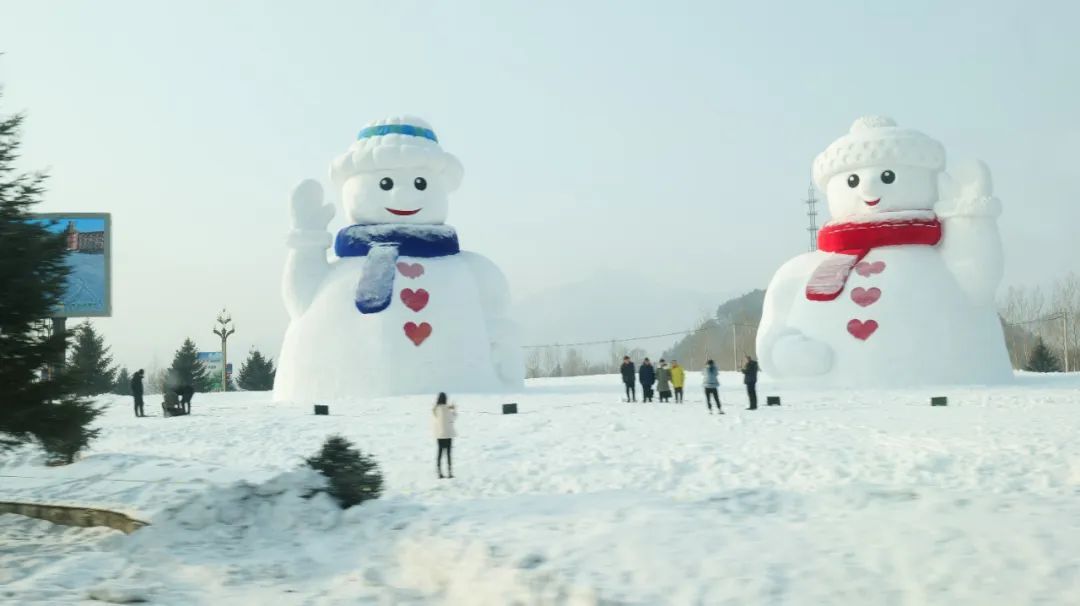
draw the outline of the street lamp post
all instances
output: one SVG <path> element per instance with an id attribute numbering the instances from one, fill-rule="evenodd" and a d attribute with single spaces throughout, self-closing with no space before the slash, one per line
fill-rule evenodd
<path id="1" fill-rule="evenodd" d="M 221 376 L 221 391 L 227 391 L 228 387 L 227 378 L 227 341 L 228 337 L 235 333 L 235 325 L 231 326 L 227 325 L 232 322 L 231 317 L 224 308 L 217 318 L 217 322 L 220 326 L 212 331 L 221 338 L 222 363 Z"/>

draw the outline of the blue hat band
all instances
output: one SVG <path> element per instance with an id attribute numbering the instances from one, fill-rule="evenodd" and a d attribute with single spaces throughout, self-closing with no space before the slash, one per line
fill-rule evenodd
<path id="1" fill-rule="evenodd" d="M 393 134 L 421 137 L 437 143 L 438 141 L 434 131 L 426 128 L 405 124 L 391 124 L 387 125 L 383 125 L 367 127 L 361 130 L 357 136 L 357 140 Z"/>

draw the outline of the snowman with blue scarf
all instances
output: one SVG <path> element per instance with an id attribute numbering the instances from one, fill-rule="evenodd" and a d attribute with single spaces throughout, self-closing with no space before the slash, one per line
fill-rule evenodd
<path id="1" fill-rule="evenodd" d="M 457 158 L 443 150 L 433 129 L 421 119 L 402 115 L 365 125 L 348 151 L 332 162 L 330 178 L 340 190 L 344 213 L 351 224 L 332 238 L 326 228 L 336 211 L 324 201 L 321 185 L 309 179 L 296 186 L 291 199 L 292 222 L 283 282 L 284 301 L 291 320 L 285 336 L 274 387 L 274 400 L 308 402 L 369 396 L 510 390 L 522 388 L 524 367 L 516 326 L 509 315 L 510 297 L 507 281 L 497 266 L 481 255 L 461 250 L 455 229 L 447 225 L 448 195 L 459 187 L 464 170 Z M 328 261 L 327 250 L 332 244 L 335 259 Z"/>

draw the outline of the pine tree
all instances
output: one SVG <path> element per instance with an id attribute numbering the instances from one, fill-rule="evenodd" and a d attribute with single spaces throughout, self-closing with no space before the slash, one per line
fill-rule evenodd
<path id="1" fill-rule="evenodd" d="M 1037 341 L 1029 357 L 1028 363 L 1025 369 L 1028 371 L 1044 373 L 1051 372 L 1061 372 L 1062 368 L 1058 359 L 1045 344 L 1044 340 L 1040 337 Z"/>
<path id="2" fill-rule="evenodd" d="M 67 252 L 63 234 L 53 234 L 46 225 L 31 221 L 31 209 L 41 202 L 45 175 L 14 172 L 22 115 L 0 117 L 0 285 L 0 412 L 0 446 L 10 446 L 37 440 L 55 460 L 69 462 L 99 431 L 88 428 L 101 411 L 90 403 L 76 397 L 68 374 L 47 371 L 63 363 L 67 340 L 66 336 L 38 329 L 40 321 L 50 317 L 62 300 L 69 269 L 65 262 Z"/>
<path id="3" fill-rule="evenodd" d="M 197 359 L 197 347 L 189 337 L 177 351 L 171 366 L 168 370 L 165 389 L 174 389 L 181 385 L 189 385 L 199 392 L 207 392 L 212 390 L 213 382 L 204 364 Z"/>
<path id="4" fill-rule="evenodd" d="M 126 367 L 121 369 L 117 375 L 116 380 L 113 386 L 111 393 L 126 396 L 131 395 L 131 377 Z"/>
<path id="5" fill-rule="evenodd" d="M 317 454 L 305 460 L 308 465 L 322 474 L 328 479 L 328 488 L 324 491 L 337 500 L 342 508 L 348 508 L 367 500 L 377 498 L 381 495 L 383 479 L 380 469 L 374 458 L 359 451 L 350 441 L 339 435 L 333 435 L 328 437 Z"/>
<path id="6" fill-rule="evenodd" d="M 114 388 L 116 369 L 112 364 L 112 358 L 109 354 L 109 348 L 105 346 L 103 337 L 97 333 L 88 320 L 74 329 L 75 339 L 65 371 L 70 377 L 77 394 L 83 396 L 91 396 L 106 393 Z"/>
<path id="7" fill-rule="evenodd" d="M 276 372 L 272 361 L 261 354 L 258 350 L 252 349 L 248 357 L 242 365 L 238 378 L 238 383 L 241 389 L 248 391 L 267 391 L 272 389 Z"/>

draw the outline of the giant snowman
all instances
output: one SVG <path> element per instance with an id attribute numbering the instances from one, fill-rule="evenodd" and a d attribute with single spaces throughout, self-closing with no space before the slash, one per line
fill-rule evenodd
<path id="1" fill-rule="evenodd" d="M 818 233 L 818 250 L 792 259 L 778 270 L 768 287 L 756 346 L 763 369 L 776 379 L 803 378 L 841 386 L 902 386 L 924 384 L 963 384 L 1001 382 L 1013 376 L 995 306 L 995 294 L 1003 272 L 1003 254 L 997 224 L 1001 203 L 993 196 L 989 170 L 979 161 L 945 174 L 944 146 L 919 131 L 898 127 L 892 119 L 877 116 L 861 118 L 814 160 L 812 173 L 816 186 L 826 193 L 831 219 Z"/>
<path id="2" fill-rule="evenodd" d="M 524 367 L 515 325 L 509 315 L 510 291 L 502 272 L 487 257 L 460 250 L 456 231 L 445 223 L 448 213 L 448 194 L 458 188 L 464 171 L 458 159 L 442 149 L 431 126 L 415 117 L 395 117 L 365 125 L 347 152 L 331 163 L 331 179 L 340 190 L 345 214 L 350 224 L 332 239 L 326 228 L 335 210 L 323 201 L 322 187 L 312 179 L 301 182 L 292 193 L 291 207 L 292 224 L 283 281 L 284 301 L 291 319 L 284 340 L 274 387 L 274 400 L 308 402 L 365 396 L 514 389 L 522 387 Z M 328 261 L 327 250 L 333 243 L 334 260 Z"/>

